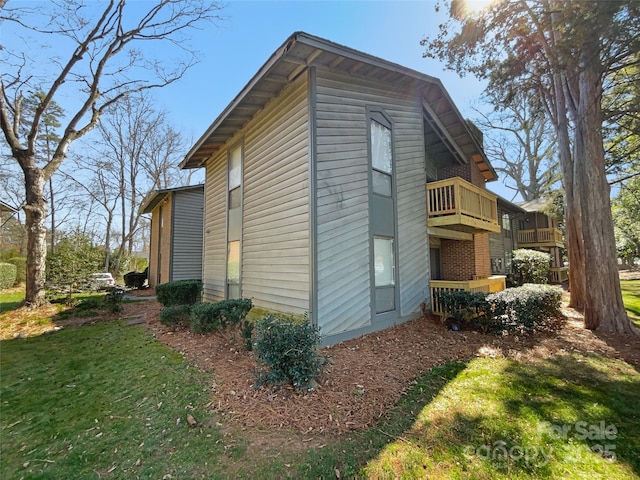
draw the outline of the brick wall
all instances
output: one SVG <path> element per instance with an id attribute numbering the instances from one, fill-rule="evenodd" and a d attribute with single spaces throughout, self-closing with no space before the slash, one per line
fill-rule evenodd
<path id="1" fill-rule="evenodd" d="M 441 252 L 442 274 L 444 280 L 461 281 L 471 280 L 475 277 L 487 277 L 491 275 L 489 233 L 475 234 L 472 241 L 468 241 L 441 239 Z"/>
<path id="2" fill-rule="evenodd" d="M 470 161 L 470 164 L 466 165 L 453 164 L 439 168 L 439 179 L 441 180 L 454 177 L 459 177 L 481 188 L 485 188 L 485 181 L 483 176 L 476 164 Z"/>
<path id="3" fill-rule="evenodd" d="M 469 165 L 452 164 L 447 166 L 439 168 L 438 172 L 440 181 L 448 178 L 459 177 L 469 182 L 472 182 L 471 169 L 470 171 Z"/>
<path id="4" fill-rule="evenodd" d="M 490 254 L 490 250 L 489 233 L 483 233 L 481 234 L 474 234 L 474 242 L 473 240 L 475 256 L 475 275 L 481 277 L 487 277 L 491 275 Z"/>
<path id="5" fill-rule="evenodd" d="M 475 250 L 473 241 L 468 241 L 441 239 L 441 252 L 442 274 L 444 280 L 461 281 L 471 280 L 475 272 L 475 262 L 474 260 Z"/>

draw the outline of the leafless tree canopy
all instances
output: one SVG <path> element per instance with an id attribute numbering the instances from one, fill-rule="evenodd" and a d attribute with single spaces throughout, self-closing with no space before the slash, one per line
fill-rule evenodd
<path id="1" fill-rule="evenodd" d="M 197 62 L 196 50 L 189 45 L 188 34 L 219 19 L 220 6 L 216 3 L 193 0 L 162 0 L 155 2 L 130 2 L 113 0 L 98 4 L 76 0 L 57 0 L 47 6 L 12 8 L 0 0 L 0 18 L 4 29 L 11 29 L 14 41 L 9 48 L 3 43 L 3 65 L 0 80 L 0 127 L 13 158 L 22 170 L 25 180 L 25 209 L 28 234 L 26 303 L 37 305 L 44 301 L 46 243 L 44 185 L 58 169 L 66 157 L 70 144 L 96 127 L 103 113 L 129 95 L 169 85 L 181 79 L 189 68 Z M 41 133 L 43 118 L 55 101 L 67 114 L 57 141 L 44 165 L 37 164 L 38 148 L 36 140 Z M 44 93 L 34 107 L 26 129 L 23 119 L 24 98 L 34 92 Z M 51 52 L 45 46 L 55 44 L 55 52 Z"/>

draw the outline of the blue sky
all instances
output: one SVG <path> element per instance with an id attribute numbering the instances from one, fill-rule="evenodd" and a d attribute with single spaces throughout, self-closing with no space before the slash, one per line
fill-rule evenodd
<path id="1" fill-rule="evenodd" d="M 195 142 L 226 106 L 233 99 L 277 48 L 295 31 L 303 31 L 431 75 L 440 78 L 462 114 L 469 118 L 477 117 L 471 106 L 481 106 L 479 100 L 484 86 L 472 77 L 461 78 L 438 61 L 423 58 L 424 49 L 419 42 L 425 35 L 436 36 L 439 24 L 446 20 L 446 12 L 436 12 L 436 0 L 415 1 L 242 1 L 230 0 L 219 13 L 224 19 L 193 35 L 192 46 L 200 52 L 201 62 L 193 67 L 180 82 L 154 92 L 158 108 L 166 110 L 172 123 Z M 31 55 L 54 55 L 61 47 L 50 43 L 48 52 L 27 43 L 32 49 Z M 7 25 L 0 38 L 4 47 L 16 41 Z M 510 197 L 510 193 L 497 181 L 488 186 L 497 193 Z M 10 0 L 7 6 L 38 5 L 44 2 L 17 0 Z M 140 0 L 132 3 L 134 7 L 146 10 L 151 0 Z M 151 42 L 144 47 L 157 48 Z"/>
<path id="2" fill-rule="evenodd" d="M 447 71 L 439 62 L 423 58 L 424 49 L 419 42 L 426 34 L 435 35 L 439 23 L 446 19 L 443 13 L 436 14 L 434 1 L 230 1 L 222 12 L 226 18 L 219 26 L 197 34 L 195 44 L 202 53 L 202 62 L 190 71 L 183 81 L 156 94 L 170 112 L 173 119 L 184 127 L 186 132 L 198 138 L 276 49 L 295 31 L 303 31 L 440 78 L 463 114 L 473 116 L 470 106 L 481 95 L 482 85 L 473 78 L 460 79 L 455 73 Z"/>

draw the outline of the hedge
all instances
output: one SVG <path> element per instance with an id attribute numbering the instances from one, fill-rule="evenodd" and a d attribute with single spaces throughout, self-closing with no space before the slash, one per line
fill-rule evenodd
<path id="1" fill-rule="evenodd" d="M 513 251 L 512 267 L 517 283 L 521 285 L 529 283 L 540 284 L 544 284 L 548 283 L 551 261 L 551 255 L 548 253 L 525 249 L 519 249 Z"/>
<path id="2" fill-rule="evenodd" d="M 156 300 L 164 306 L 192 304 L 195 304 L 201 294 L 202 286 L 202 281 L 193 279 L 191 280 L 179 280 L 156 285 Z"/>
<path id="3" fill-rule="evenodd" d="M 7 264 L 8 263 L 15 265 L 17 269 L 16 274 L 16 283 L 24 283 L 26 280 L 26 257 L 14 257 L 7 260 Z"/>
<path id="4" fill-rule="evenodd" d="M 533 284 L 526 284 L 520 287 L 512 288 L 488 295 L 463 291 L 440 292 L 439 298 L 444 310 L 443 320 L 453 328 L 466 328 L 499 333 L 514 331 L 531 331 L 545 324 L 545 322 L 560 315 L 562 291 L 560 287 L 547 285 Z"/>
<path id="5" fill-rule="evenodd" d="M 172 327 L 183 324 L 188 324 L 190 319 L 191 305 L 172 305 L 167 307 L 166 307 L 160 312 L 159 316 L 159 320 L 163 325 Z"/>
<path id="6" fill-rule="evenodd" d="M 15 265 L 8 263 L 0 263 L 0 289 L 4 289 L 11 288 L 15 284 L 17 276 L 17 268 Z"/>
<path id="7" fill-rule="evenodd" d="M 231 299 L 225 300 L 215 303 L 201 303 L 194 305 L 191 309 L 190 322 L 191 320 L 191 330 L 198 333 L 209 333 L 223 330 L 229 326 L 240 326 L 242 329 L 247 328 L 243 323 L 248 313 L 252 307 L 252 300 L 243 298 L 241 299 Z"/>

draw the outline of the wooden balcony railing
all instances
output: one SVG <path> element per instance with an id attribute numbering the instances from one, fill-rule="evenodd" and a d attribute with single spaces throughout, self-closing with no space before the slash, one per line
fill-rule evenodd
<path id="1" fill-rule="evenodd" d="M 430 182 L 426 185 L 427 191 L 428 225 L 432 227 L 454 227 L 460 230 L 470 232 L 500 232 L 497 210 L 497 199 L 495 195 L 466 181 L 459 177 L 455 177 L 434 182 Z"/>
<path id="2" fill-rule="evenodd" d="M 550 283 L 559 284 L 563 282 L 568 280 L 568 267 L 552 267 L 550 270 L 549 277 Z"/>
<path id="3" fill-rule="evenodd" d="M 560 247 L 564 245 L 562 232 L 556 228 L 539 228 L 537 229 L 519 230 L 517 233 L 517 238 L 518 246 L 523 248 L 532 247 Z"/>
<path id="4" fill-rule="evenodd" d="M 482 279 L 465 281 L 430 280 L 431 306 L 432 314 L 442 315 L 443 313 L 438 297 L 439 293 L 445 291 L 463 291 L 488 293 L 492 293 L 504 290 L 506 286 L 506 277 L 503 275 L 497 275 Z"/>

